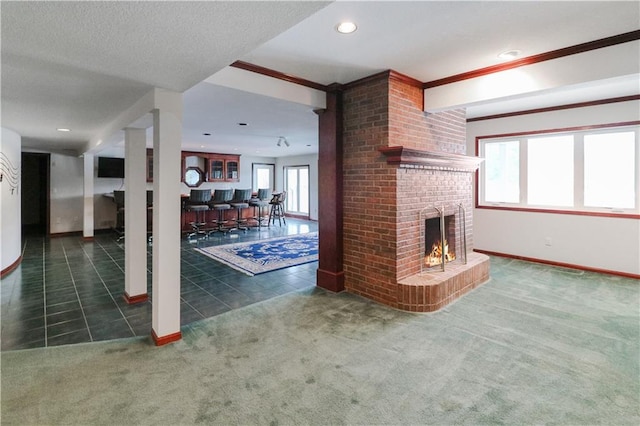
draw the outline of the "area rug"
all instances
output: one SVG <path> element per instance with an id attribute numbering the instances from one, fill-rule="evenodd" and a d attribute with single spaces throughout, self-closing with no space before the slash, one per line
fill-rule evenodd
<path id="1" fill-rule="evenodd" d="M 227 265 L 250 276 L 311 262 L 318 260 L 318 236 L 316 232 L 283 237 L 272 238 L 266 240 L 247 242 L 202 248 L 195 248 L 195 250 L 209 257 Z"/>

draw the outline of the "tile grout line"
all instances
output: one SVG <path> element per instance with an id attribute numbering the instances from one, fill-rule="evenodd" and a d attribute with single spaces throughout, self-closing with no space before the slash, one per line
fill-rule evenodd
<path id="1" fill-rule="evenodd" d="M 137 336 L 126 316 L 122 311 L 120 307 L 117 303 L 110 289 L 106 285 L 100 273 L 95 266 L 93 262 L 89 257 L 86 252 L 83 244 L 82 248 L 83 252 L 87 257 L 88 260 L 97 274 L 103 286 L 107 291 L 110 297 L 126 323 L 133 335 L 133 336 Z M 99 242 L 95 241 L 93 242 L 98 245 L 100 249 L 104 251 L 111 260 L 123 273 L 125 272 L 105 248 Z"/>
<path id="2" fill-rule="evenodd" d="M 87 321 L 83 306 L 82 305 L 73 274 L 68 258 L 66 250 L 63 242 L 61 243 L 63 254 L 64 254 L 66 263 L 69 270 L 70 275 L 76 295 L 82 314 L 89 336 L 91 342 L 94 341 Z"/>
<path id="3" fill-rule="evenodd" d="M 44 330 L 44 343 L 45 347 L 48 347 L 48 342 L 47 319 L 47 308 L 46 285 L 46 247 L 45 240 L 46 239 L 42 238 L 42 264 L 43 272 L 42 270 L 43 278 L 43 308 Z M 25 244 L 25 249 L 28 242 L 28 240 Z"/>
<path id="4" fill-rule="evenodd" d="M 188 281 L 195 286 L 209 295 L 213 297 L 229 309 L 233 309 L 232 307 L 222 300 L 202 287 L 198 284 L 189 278 L 181 274 L 181 277 Z M 208 274 L 209 273 L 205 271 L 190 263 L 185 261 L 189 265 L 193 268 Z M 217 278 L 212 277 L 227 286 L 232 290 L 238 291 L 222 281 Z M 194 310 L 195 308 L 189 304 Z M 202 314 L 198 310 L 198 313 Z M 244 293 L 239 292 L 243 295 Z M 183 299 L 181 295 L 181 299 Z M 186 301 L 185 299 L 185 303 L 187 303 Z"/>
<path id="5" fill-rule="evenodd" d="M 125 273 L 125 271 L 117 262 L 111 255 L 108 250 L 107 251 L 101 243 L 97 240 L 93 242 L 98 244 L 98 245 L 106 254 L 117 267 L 124 273 Z M 116 246 L 121 249 L 124 254 L 124 247 L 116 243 Z"/>
<path id="6" fill-rule="evenodd" d="M 107 277 L 106 281 L 101 273 L 97 275 L 103 286 L 107 291 L 112 301 L 116 300 L 116 311 L 111 307 L 109 312 L 119 312 L 120 316 L 131 329 L 134 320 L 138 320 L 137 316 L 128 317 L 127 315 L 137 315 L 137 312 L 127 310 L 126 306 L 121 303 L 118 292 L 123 285 L 117 283 L 118 277 L 110 277 L 111 273 L 118 274 L 117 270 L 123 272 L 125 266 L 120 264 L 121 260 L 115 259 L 116 256 L 121 256 L 124 250 L 123 245 L 117 244 L 110 239 L 96 238 L 96 253 L 89 253 L 92 247 L 76 238 L 64 238 L 51 241 L 45 236 L 30 239 L 27 245 L 23 246 L 23 254 L 32 253 L 31 260 L 33 266 L 39 266 L 44 269 L 39 276 L 43 278 L 43 282 L 35 289 L 35 299 L 32 294 L 27 301 L 22 300 L 21 303 L 27 303 L 38 299 L 45 304 L 38 311 L 45 314 L 40 323 L 44 328 L 40 341 L 41 347 L 52 347 L 48 342 L 49 336 L 47 315 L 50 310 L 48 304 L 49 300 L 56 304 L 52 306 L 51 312 L 58 303 L 68 302 L 69 298 L 59 302 L 48 298 L 47 291 L 50 287 L 57 292 L 58 281 L 69 279 L 74 287 L 74 293 L 68 293 L 84 300 L 84 287 L 78 287 L 78 281 L 84 282 L 84 274 L 89 273 L 90 269 L 83 272 L 82 263 L 87 267 L 92 264 L 93 271 L 101 270 Z M 234 281 L 233 274 L 224 275 L 214 279 L 225 286 L 208 289 L 205 283 L 209 278 L 220 276 L 216 270 L 212 271 L 201 262 L 193 252 L 193 245 L 183 242 L 181 244 L 182 270 L 187 272 L 186 276 L 181 274 L 183 286 L 200 292 L 204 292 L 204 296 L 210 296 L 213 303 L 226 310 L 233 310 L 244 306 L 245 301 L 238 305 L 234 295 L 242 299 L 251 298 L 250 304 L 263 301 L 263 297 L 271 299 L 258 290 L 259 295 L 255 296 L 253 291 L 245 291 L 245 287 L 236 287 L 228 283 Z M 209 318 L 219 314 L 205 315 L 207 307 L 203 305 L 203 311 L 195 308 L 197 299 L 192 300 L 189 296 L 190 291 L 180 298 L 185 310 L 195 312 L 198 319 Z M 92 300 L 87 302 L 87 306 L 79 306 L 84 317 L 85 328 L 88 324 L 88 319 L 92 317 Z M 102 340 L 93 336 L 93 333 L 102 333 L 103 324 L 98 323 L 87 329 L 92 341 Z M 150 274 L 152 255 L 150 246 L 146 257 L 149 264 L 146 269 Z M 220 238 L 216 238 L 208 241 L 214 245 L 224 244 L 227 240 Z M 59 277 L 59 272 L 68 272 L 71 268 L 73 276 Z M 263 289 L 265 293 L 273 292 L 271 286 Z M 48 269 L 51 265 L 54 272 L 51 276 Z M 79 249 L 83 249 L 84 254 L 79 256 Z M 62 256 L 65 256 L 65 265 L 62 264 Z M 245 240 L 241 233 L 238 240 Z M 255 233 L 249 231 L 249 235 L 255 237 Z M 59 250 L 63 244 L 66 251 Z M 291 287 L 291 291 L 299 289 L 296 287 Z M 83 296 L 78 295 L 83 289 Z M 282 295 L 276 291 L 275 296 Z M 254 237 L 249 241 L 257 241 Z M 59 336 L 62 336 L 70 333 L 64 333 Z M 192 273 L 197 275 L 189 277 Z M 92 297 L 88 293 L 86 297 Z M 109 281 L 109 286 L 105 283 Z M 97 289 L 94 284 L 93 289 Z M 194 304 L 189 303 L 194 300 Z"/>
<path id="7" fill-rule="evenodd" d="M 190 282 L 190 283 L 199 289 L 203 291 L 221 303 L 226 307 L 230 309 L 234 309 L 233 308 L 213 294 L 208 291 L 190 279 L 186 277 L 183 278 L 187 280 Z M 181 296 L 181 299 L 191 307 L 195 310 L 202 315 L 202 313 L 195 308 L 189 303 Z M 232 288 L 232 287 L 225 283 L 222 283 L 228 286 L 231 290 L 236 290 Z"/>

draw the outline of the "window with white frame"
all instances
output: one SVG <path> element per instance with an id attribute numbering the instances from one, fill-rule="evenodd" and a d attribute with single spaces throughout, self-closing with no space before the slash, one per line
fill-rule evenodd
<path id="1" fill-rule="evenodd" d="M 640 151 L 639 147 L 640 125 L 619 127 L 605 127 L 586 130 L 510 135 L 504 137 L 496 136 L 478 138 L 478 155 L 485 159 L 479 170 L 478 195 L 478 206 L 520 209 L 552 210 L 603 213 L 636 214 L 640 213 Z"/>

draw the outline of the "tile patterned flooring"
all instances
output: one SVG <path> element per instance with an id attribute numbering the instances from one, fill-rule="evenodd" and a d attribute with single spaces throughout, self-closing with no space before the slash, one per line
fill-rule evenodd
<path id="1" fill-rule="evenodd" d="M 24 248 L 22 264 L 0 281 L 1 323 L 0 347 L 2 351 L 80 343 L 136 336 L 151 336 L 151 301 L 131 306 L 124 301 L 124 241 L 117 242 L 115 233 L 97 234 L 92 242 L 84 242 L 80 236 L 52 238 L 26 236 L 23 240 Z M 310 263 L 251 277 L 196 252 L 193 248 L 269 238 L 317 231 L 317 222 L 287 219 L 287 226 L 256 229 L 227 235 L 213 234 L 210 238 L 191 243 L 183 237 L 181 245 L 181 325 L 186 324 L 307 287 L 315 285 L 317 262 Z M 151 249 L 147 252 L 148 268 L 148 290 L 151 300 Z"/>

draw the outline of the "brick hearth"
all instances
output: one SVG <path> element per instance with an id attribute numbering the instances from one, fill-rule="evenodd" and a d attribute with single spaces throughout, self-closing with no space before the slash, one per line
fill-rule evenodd
<path id="1" fill-rule="evenodd" d="M 416 312 L 430 312 L 440 309 L 489 279 L 489 262 L 487 256 L 473 252 L 468 254 L 467 265 L 457 262 L 448 264 L 444 272 L 434 267 L 431 271 L 413 275 L 398 282 L 398 309 Z"/>
<path id="2" fill-rule="evenodd" d="M 446 272 L 429 271 L 429 276 L 420 275 L 424 251 L 419 212 L 426 207 L 462 205 L 467 213 L 465 219 L 467 251 L 471 252 L 473 247 L 472 200 L 472 175 L 479 161 L 466 155 L 466 119 L 464 109 L 428 114 L 422 111 L 423 90 L 419 82 L 391 71 L 348 85 L 343 94 L 343 140 L 344 266 L 345 286 L 348 291 L 400 309 L 424 312 L 436 310 L 488 279 L 489 264 L 487 256 L 470 253 L 468 265 L 449 263 Z"/>

